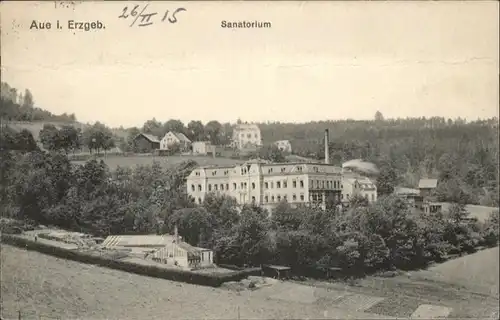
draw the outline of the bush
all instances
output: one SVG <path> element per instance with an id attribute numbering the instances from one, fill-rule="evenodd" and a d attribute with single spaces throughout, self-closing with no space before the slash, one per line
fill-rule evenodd
<path id="1" fill-rule="evenodd" d="M 117 260 L 84 252 L 69 250 L 34 241 L 16 236 L 3 234 L 1 240 L 4 243 L 54 256 L 65 259 L 84 263 L 93 264 L 100 266 L 152 277 L 206 286 L 219 287 L 222 283 L 230 281 L 238 281 L 251 275 L 255 275 L 260 274 L 260 268 L 255 268 L 223 274 L 203 274 L 187 271 L 171 269 L 167 269 L 155 266 L 148 266 L 136 264 L 127 261 Z"/>

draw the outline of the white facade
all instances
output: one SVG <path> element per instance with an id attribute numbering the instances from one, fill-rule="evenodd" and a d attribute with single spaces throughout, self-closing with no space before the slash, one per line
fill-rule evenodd
<path id="1" fill-rule="evenodd" d="M 232 140 L 233 144 L 236 148 L 241 149 L 248 147 L 262 146 L 262 139 L 260 130 L 258 126 L 254 124 L 239 124 L 234 127 Z"/>
<path id="2" fill-rule="evenodd" d="M 341 189 L 341 168 L 328 164 L 298 163 L 268 163 L 256 161 L 250 161 L 244 164 L 229 167 L 201 167 L 193 170 L 187 179 L 187 193 L 193 198 L 196 203 L 202 203 L 206 194 L 211 192 L 228 195 L 235 198 L 238 204 L 248 204 L 252 203 L 270 208 L 283 201 L 293 204 L 305 204 L 326 207 L 327 197 L 334 197 L 336 201 L 340 201 Z"/>
<path id="3" fill-rule="evenodd" d="M 160 150 L 168 150 L 170 145 L 177 144 L 180 146 L 181 150 L 186 150 L 192 142 L 182 133 L 175 132 L 169 131 L 171 132 L 166 133 L 164 137 L 161 139 L 160 144 Z"/>
<path id="4" fill-rule="evenodd" d="M 192 149 L 193 155 L 205 155 L 209 153 L 214 153 L 215 151 L 215 146 L 210 143 L 211 142 L 205 141 L 196 141 L 192 143 Z"/>
<path id="5" fill-rule="evenodd" d="M 375 183 L 368 178 L 350 173 L 343 175 L 342 184 L 342 202 L 348 202 L 355 195 L 359 195 L 367 199 L 370 203 L 377 201 L 377 189 Z"/>
<path id="6" fill-rule="evenodd" d="M 287 140 L 278 140 L 280 141 L 276 141 L 274 144 L 282 151 L 290 153 L 292 152 L 292 148 L 291 143 Z"/>

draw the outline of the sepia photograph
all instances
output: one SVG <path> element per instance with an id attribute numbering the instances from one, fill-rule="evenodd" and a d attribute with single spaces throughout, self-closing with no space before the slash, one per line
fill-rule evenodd
<path id="1" fill-rule="evenodd" d="M 0 154 L 0 320 L 135 319 L 499 319 L 499 240 L 499 1 L 223 1 L 4 1 L 0 2 L 1 56 Z"/>

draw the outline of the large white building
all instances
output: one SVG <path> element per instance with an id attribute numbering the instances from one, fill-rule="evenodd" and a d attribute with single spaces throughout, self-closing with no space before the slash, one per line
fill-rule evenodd
<path id="1" fill-rule="evenodd" d="M 239 149 L 242 149 L 250 147 L 257 147 L 262 145 L 262 139 L 260 130 L 258 126 L 254 124 L 238 124 L 233 128 L 233 133 L 232 142 L 235 147 Z"/>
<path id="2" fill-rule="evenodd" d="M 187 178 L 187 191 L 196 203 L 202 203 L 206 194 L 212 192 L 227 195 L 235 198 L 239 204 L 248 204 L 253 203 L 267 208 L 271 208 L 284 200 L 292 205 L 303 204 L 319 206 L 325 208 L 340 200 L 341 192 L 341 168 L 330 164 L 314 163 L 270 163 L 259 160 L 247 162 L 241 165 L 222 167 L 200 167 L 194 170 Z"/>

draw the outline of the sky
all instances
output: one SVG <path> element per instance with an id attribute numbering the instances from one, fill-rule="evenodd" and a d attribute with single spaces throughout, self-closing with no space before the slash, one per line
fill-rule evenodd
<path id="1" fill-rule="evenodd" d="M 163 121 L 170 119 L 233 122 L 237 120 L 263 122 L 267 121 L 298 122 L 344 119 L 371 119 L 378 109 L 387 118 L 433 116 L 474 119 L 499 116 L 499 21 L 497 1 L 389 2 L 298 2 L 150 2 L 145 12 L 156 13 L 148 27 L 131 26 L 133 17 L 119 18 L 125 6 L 139 5 L 143 8 L 148 2 L 86 2 L 73 4 L 46 1 L 42 2 L 1 2 L 1 62 L 2 80 L 21 91 L 28 87 L 34 96 L 35 105 L 55 113 L 74 113 L 81 122 L 99 121 L 114 127 L 141 126 L 148 118 Z M 267 29 L 229 29 L 220 27 L 222 21 L 269 21 L 272 26 Z M 67 29 L 67 20 L 103 22 L 105 29 L 89 31 Z M 166 10 L 173 11 L 181 6 L 188 10 L 177 14 L 178 23 L 161 22 Z M 53 23 L 50 30 L 29 29 L 33 21 Z M 60 31 L 54 27 L 57 20 L 64 27 Z"/>

